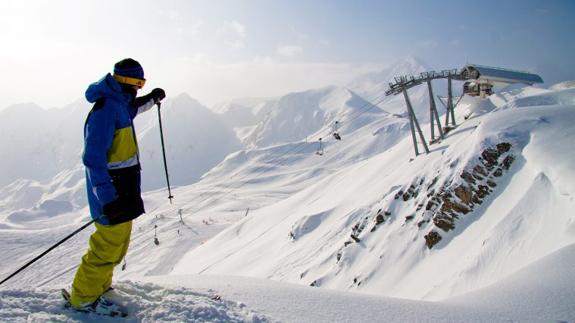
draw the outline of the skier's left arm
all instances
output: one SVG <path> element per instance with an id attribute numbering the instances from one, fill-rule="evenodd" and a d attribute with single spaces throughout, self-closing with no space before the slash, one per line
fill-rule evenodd
<path id="1" fill-rule="evenodd" d="M 134 108 L 133 117 L 150 109 L 156 104 L 165 98 L 165 91 L 160 88 L 154 88 L 149 94 L 139 97 L 134 100 L 133 106 Z"/>

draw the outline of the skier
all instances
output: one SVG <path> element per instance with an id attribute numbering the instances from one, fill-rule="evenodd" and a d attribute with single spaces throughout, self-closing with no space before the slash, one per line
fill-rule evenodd
<path id="1" fill-rule="evenodd" d="M 108 74 L 88 87 L 85 94 L 87 100 L 94 105 L 87 117 L 84 129 L 84 143 L 83 162 L 86 168 L 86 186 L 91 215 L 95 220 L 96 231 L 91 235 L 88 250 L 83 257 L 74 279 L 69 297 L 69 304 L 74 310 L 109 315 L 125 314 L 120 307 L 105 297 L 105 293 L 111 289 L 112 278 L 114 267 L 119 264 L 127 252 L 130 239 L 133 220 L 145 212 L 140 190 L 140 164 L 133 120 L 138 114 L 148 110 L 165 97 L 165 91 L 160 88 L 153 89 L 148 95 L 136 97 L 137 91 L 144 86 L 145 81 L 143 67 L 136 61 L 129 57 L 114 64 L 114 75 Z"/>

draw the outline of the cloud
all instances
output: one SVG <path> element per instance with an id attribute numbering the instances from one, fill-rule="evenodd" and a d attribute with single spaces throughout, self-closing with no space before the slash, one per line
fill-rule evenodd
<path id="1" fill-rule="evenodd" d="M 227 64 L 213 61 L 206 55 L 198 55 L 180 62 L 171 61 L 169 66 L 164 66 L 156 71 L 149 71 L 156 76 L 154 82 L 158 81 L 157 85 L 170 89 L 172 95 L 185 91 L 205 104 L 210 105 L 236 98 L 249 97 L 275 97 L 287 94 L 294 91 L 300 91 L 332 85 L 345 85 L 355 77 L 364 73 L 373 71 L 381 66 L 367 65 L 320 63 L 296 61 L 287 62 L 264 56 L 244 61 Z M 150 83 L 150 88 L 156 86 Z"/>
<path id="2" fill-rule="evenodd" d="M 299 46 L 291 45 L 286 45 L 282 46 L 277 47 L 277 53 L 282 56 L 289 57 L 293 57 L 299 55 L 303 53 L 303 48 Z"/>
<path id="3" fill-rule="evenodd" d="M 290 29 L 290 34 L 296 39 L 300 41 L 304 41 L 309 39 L 309 35 L 298 30 L 293 26 Z"/>
<path id="4" fill-rule="evenodd" d="M 247 29 L 244 25 L 237 21 L 233 20 L 234 21 L 224 21 L 222 25 L 219 29 L 216 34 L 229 46 L 235 49 L 240 49 L 245 48 L 245 40 L 247 37 Z"/>

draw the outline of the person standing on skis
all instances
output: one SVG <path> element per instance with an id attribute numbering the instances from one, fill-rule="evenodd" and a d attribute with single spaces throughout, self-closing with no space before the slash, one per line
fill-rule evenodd
<path id="1" fill-rule="evenodd" d="M 145 212 L 141 193 L 140 162 L 133 120 L 138 114 L 146 111 L 166 97 L 163 89 L 157 88 L 145 96 L 137 97 L 137 91 L 144 86 L 145 81 L 143 68 L 137 61 L 128 58 L 115 63 L 113 75 L 108 73 L 103 78 L 89 86 L 85 94 L 87 101 L 94 104 L 86 120 L 84 128 L 84 150 L 82 159 L 86 170 L 86 182 L 88 199 L 91 215 L 95 220 L 96 231 L 90 237 L 88 250 L 82 258 L 73 282 L 69 301 L 72 308 L 82 311 L 94 311 L 100 313 L 115 311 L 118 306 L 103 296 L 111 287 L 114 267 L 119 264 L 126 254 L 129 246 L 133 220 Z"/>

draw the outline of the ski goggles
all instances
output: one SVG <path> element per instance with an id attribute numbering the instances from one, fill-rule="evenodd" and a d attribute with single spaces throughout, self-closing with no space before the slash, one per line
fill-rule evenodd
<path id="1" fill-rule="evenodd" d="M 113 76 L 115 80 L 119 82 L 120 83 L 127 84 L 131 85 L 136 86 L 141 89 L 144 85 L 146 81 L 145 79 L 141 79 L 123 76 L 115 74 Z"/>

